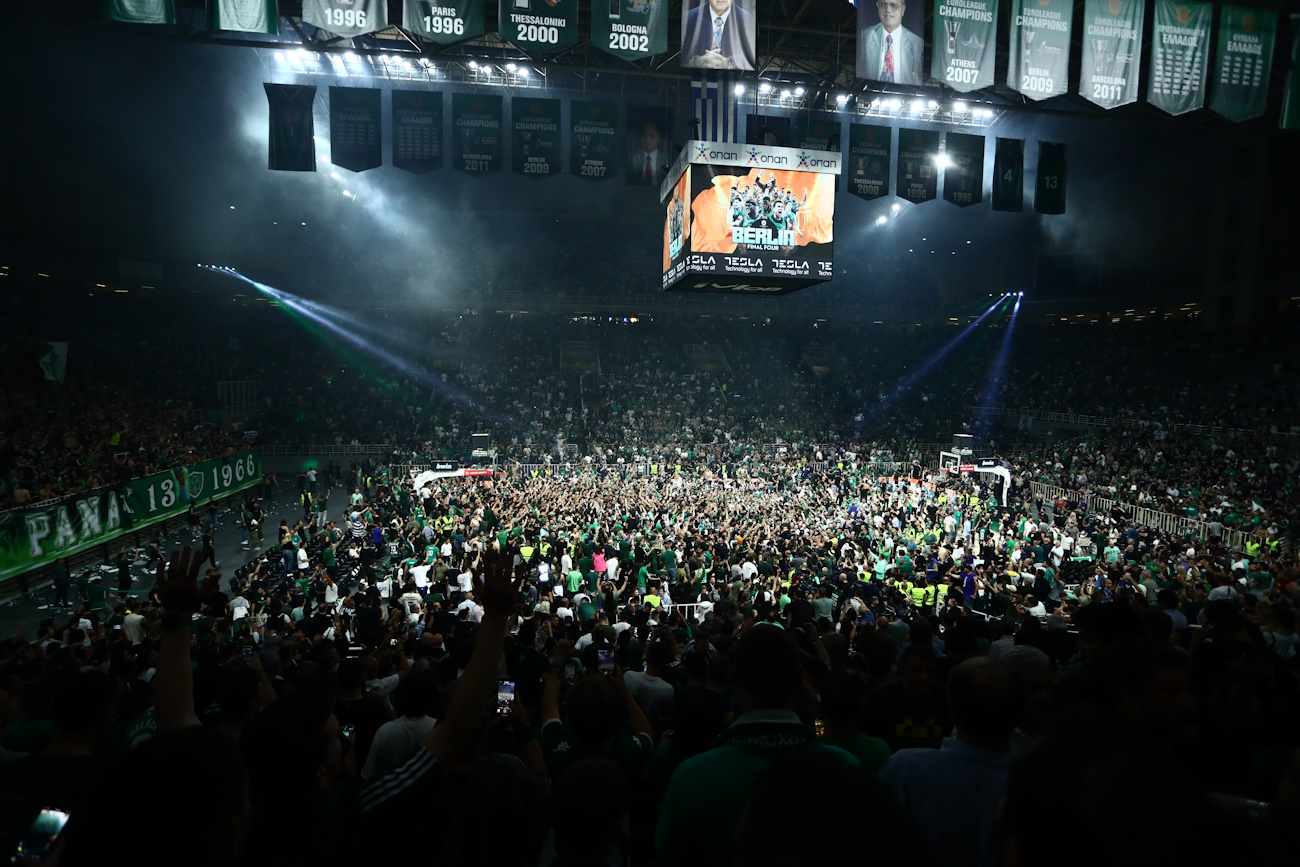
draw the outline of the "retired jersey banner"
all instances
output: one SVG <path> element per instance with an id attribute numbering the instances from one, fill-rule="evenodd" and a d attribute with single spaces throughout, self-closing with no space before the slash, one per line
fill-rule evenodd
<path id="1" fill-rule="evenodd" d="M 1233 121 L 1242 121 L 1262 115 L 1266 107 L 1271 64 L 1277 32 L 1277 14 L 1271 10 L 1224 6 L 1220 10 L 1220 18 L 1214 84 L 1210 104 L 1211 110 Z"/>
<path id="2" fill-rule="evenodd" d="M 665 0 L 592 0 L 591 41 L 594 47 L 625 60 L 637 60 L 664 53 L 667 49 L 669 3 Z"/>
<path id="3" fill-rule="evenodd" d="M 418 174 L 441 168 L 443 157 L 443 95 L 439 92 L 394 90 L 391 94 L 392 102 L 393 167 Z"/>
<path id="4" fill-rule="evenodd" d="M 302 0 L 302 21 L 341 37 L 355 37 L 385 29 L 389 26 L 387 16 L 387 0 Z"/>
<path id="5" fill-rule="evenodd" d="M 578 0 L 500 0 L 498 33 L 502 39 L 525 51 L 552 52 L 575 45 L 578 41 Z"/>
<path id="6" fill-rule="evenodd" d="M 996 144 L 992 193 L 992 207 L 994 211 L 1023 212 L 1023 160 L 1024 140 L 997 138 Z"/>
<path id="7" fill-rule="evenodd" d="M 338 87 L 330 86 L 330 133 L 331 161 L 334 165 L 355 172 L 376 168 L 382 165 L 382 123 L 381 90 L 372 88 Z"/>
<path id="8" fill-rule="evenodd" d="M 946 136 L 945 149 L 947 161 L 944 171 L 944 200 L 960 206 L 978 205 L 982 200 L 985 138 L 980 135 L 972 135 L 949 132 Z"/>
<path id="9" fill-rule="evenodd" d="M 1007 86 L 1031 99 L 1040 100 L 1065 94 L 1068 89 L 1070 49 L 1074 1 L 1070 0 L 1011 0 L 1011 12 Z"/>
<path id="10" fill-rule="evenodd" d="M 293 171 L 316 171 L 313 112 L 316 86 L 282 85 L 266 83 L 264 87 L 269 105 L 268 166 L 270 170 Z"/>
<path id="11" fill-rule="evenodd" d="M 1204 107 L 1205 88 L 1212 20 L 1212 5 L 1207 2 L 1193 2 L 1189 0 L 1155 0 L 1152 43 L 1147 100 L 1150 104 L 1172 115 L 1179 115 Z"/>
<path id="12" fill-rule="evenodd" d="M 889 194 L 892 127 L 849 123 L 849 146 L 847 168 L 847 190 L 855 195 L 868 200 L 878 198 Z"/>
<path id="13" fill-rule="evenodd" d="M 102 0 L 102 14 L 105 19 L 122 22 L 144 24 L 175 24 L 175 17 L 173 0 Z"/>
<path id="14" fill-rule="evenodd" d="M 1043 214 L 1057 215 L 1065 213 L 1066 183 L 1066 146 L 1062 144 L 1040 142 L 1034 206 L 1036 212 Z"/>
<path id="15" fill-rule="evenodd" d="M 998 0 L 936 0 L 933 18 L 932 78 L 961 92 L 993 86 L 998 10 Z"/>
<path id="16" fill-rule="evenodd" d="M 940 137 L 939 131 L 905 129 L 899 129 L 897 177 L 897 193 L 899 197 L 917 204 L 934 200 L 937 193 L 938 160 Z"/>
<path id="17" fill-rule="evenodd" d="M 560 100 L 529 97 L 513 97 L 511 105 L 513 135 L 512 146 L 512 168 L 514 172 L 535 179 L 557 176 L 560 172 L 561 106 Z"/>
<path id="18" fill-rule="evenodd" d="M 501 95 L 475 94 L 453 94 L 452 102 L 453 150 L 453 167 L 458 171 L 477 176 L 500 171 L 503 163 L 502 132 L 502 99 Z"/>
<path id="19" fill-rule="evenodd" d="M 570 101 L 571 126 L 570 131 L 570 173 L 591 180 L 601 180 L 614 177 L 619 156 L 621 152 L 618 146 L 618 105 L 611 103 Z"/>
<path id="20" fill-rule="evenodd" d="M 211 30 L 259 33 L 279 35 L 279 19 L 277 0 L 208 0 L 209 26 Z"/>
<path id="21" fill-rule="evenodd" d="M 449 44 L 484 35 L 485 0 L 403 0 L 403 27 L 408 31 L 430 41 L 440 44 Z"/>
<path id="22" fill-rule="evenodd" d="M 1082 40 L 1082 65 L 1078 95 L 1103 108 L 1110 109 L 1137 101 L 1143 32 L 1144 0 L 1084 0 L 1084 32 Z"/>
<path id="23" fill-rule="evenodd" d="M 1279 124 L 1280 129 L 1293 130 L 1300 130 L 1300 13 L 1293 13 L 1290 18 L 1290 31 L 1292 35 L 1291 60 Z"/>

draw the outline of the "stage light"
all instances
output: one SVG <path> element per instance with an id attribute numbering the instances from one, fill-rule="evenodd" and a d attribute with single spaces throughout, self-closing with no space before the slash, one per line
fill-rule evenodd
<path id="1" fill-rule="evenodd" d="M 1019 293 L 1019 297 L 1023 297 L 1024 296 L 1024 292 L 1022 291 L 1020 292 Z"/>
<path id="2" fill-rule="evenodd" d="M 346 197 L 351 197 L 351 194 L 349 190 L 345 190 L 341 193 Z"/>
<path id="3" fill-rule="evenodd" d="M 355 60 L 358 58 L 354 52 L 349 51 L 344 53 L 344 59 L 350 62 Z"/>
<path id="4" fill-rule="evenodd" d="M 783 89 L 781 92 L 781 99 L 788 99 L 791 95 L 791 91 L 788 89 Z"/>
<path id="5" fill-rule="evenodd" d="M 742 83 L 737 83 L 733 89 L 736 96 L 742 96 L 745 92 L 745 85 Z"/>
<path id="6" fill-rule="evenodd" d="M 385 54 L 381 54 L 378 59 L 379 59 L 381 63 L 388 63 L 388 56 Z"/>
<path id="7" fill-rule="evenodd" d="M 340 179 L 340 175 L 336 172 L 332 172 L 331 177 L 336 180 Z"/>
<path id="8" fill-rule="evenodd" d="M 284 57 L 283 53 L 277 51 L 274 55 L 276 60 L 282 62 L 284 61 Z"/>
<path id="9" fill-rule="evenodd" d="M 230 207 L 231 210 L 235 210 L 236 208 L 236 206 L 232 205 Z"/>
<path id="10" fill-rule="evenodd" d="M 946 168 L 951 167 L 952 163 L 950 158 L 944 153 L 940 153 L 935 156 L 936 165 L 941 168 Z"/>
<path id="11" fill-rule="evenodd" d="M 889 104 L 892 109 L 897 110 L 901 108 L 902 104 L 902 100 L 898 98 L 891 99 Z"/>
<path id="12" fill-rule="evenodd" d="M 882 215 L 877 218 L 876 223 L 878 226 L 882 226 L 886 224 L 888 217 Z"/>
<path id="13" fill-rule="evenodd" d="M 966 244 L 971 244 L 972 242 L 971 240 L 967 240 Z"/>
<path id="14" fill-rule="evenodd" d="M 760 83 L 760 91 L 765 94 L 770 93 L 773 88 L 771 84 L 765 81 Z"/>
<path id="15" fill-rule="evenodd" d="M 901 210 L 901 206 L 897 203 L 895 203 L 891 206 L 891 210 L 895 215 Z"/>
<path id="16" fill-rule="evenodd" d="M 933 109 L 938 108 L 938 103 L 932 100 L 928 102 L 928 108 Z"/>
<path id="17" fill-rule="evenodd" d="M 805 93 L 805 89 L 801 86 L 795 88 L 795 92 L 796 96 L 802 97 Z"/>
<path id="18" fill-rule="evenodd" d="M 913 113 L 917 113 L 923 110 L 924 106 L 924 102 L 919 99 L 914 99 L 910 105 L 910 109 Z"/>
<path id="19" fill-rule="evenodd" d="M 838 94 L 836 98 L 837 103 L 841 105 L 845 104 L 848 99 L 848 95 L 844 94 Z"/>
<path id="20" fill-rule="evenodd" d="M 491 76 L 493 72 L 492 66 L 485 65 L 481 67 L 482 72 L 486 75 Z"/>
<path id="21" fill-rule="evenodd" d="M 952 108 L 955 113 L 965 113 L 967 109 L 966 103 L 958 101 L 959 102 L 954 102 Z"/>
<path id="22" fill-rule="evenodd" d="M 528 78 L 530 75 L 530 68 L 524 67 L 519 69 L 519 75 L 524 78 Z"/>
<path id="23" fill-rule="evenodd" d="M 506 66 L 506 69 L 511 72 L 515 72 L 517 68 L 516 64 L 512 63 L 508 63 Z"/>
<path id="24" fill-rule="evenodd" d="M 471 59 L 468 64 L 471 69 L 475 69 L 479 67 L 476 61 Z"/>

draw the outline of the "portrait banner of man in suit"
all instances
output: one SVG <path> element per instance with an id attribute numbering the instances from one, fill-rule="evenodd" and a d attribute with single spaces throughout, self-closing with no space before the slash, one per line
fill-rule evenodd
<path id="1" fill-rule="evenodd" d="M 683 67 L 713 69 L 753 71 L 756 66 L 756 21 L 754 12 L 755 0 L 684 0 L 682 7 L 682 26 L 681 61 Z"/>
<path id="2" fill-rule="evenodd" d="M 857 78 L 908 85 L 920 85 L 924 83 L 924 39 L 922 35 L 924 23 L 924 0 L 858 0 L 857 7 L 858 40 L 856 70 Z"/>
<path id="3" fill-rule="evenodd" d="M 628 185 L 653 187 L 657 192 L 678 152 L 673 144 L 672 111 L 666 108 L 646 106 L 629 106 L 626 111 L 625 138 L 627 152 L 626 181 Z"/>

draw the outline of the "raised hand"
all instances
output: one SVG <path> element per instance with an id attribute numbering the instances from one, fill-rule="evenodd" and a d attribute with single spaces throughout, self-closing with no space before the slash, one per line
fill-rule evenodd
<path id="1" fill-rule="evenodd" d="M 197 612 L 206 598 L 217 590 L 219 578 L 214 574 L 206 577 L 200 586 L 195 584 L 203 560 L 195 556 L 191 548 L 187 547 L 181 552 L 172 551 L 167 565 L 160 561 L 157 567 L 155 581 L 158 596 L 167 612 L 183 615 L 191 615 Z"/>

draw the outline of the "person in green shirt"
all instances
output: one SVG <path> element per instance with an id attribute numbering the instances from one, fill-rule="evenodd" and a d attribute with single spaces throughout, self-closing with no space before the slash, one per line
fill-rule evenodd
<path id="1" fill-rule="evenodd" d="M 663 568 L 668 574 L 670 581 L 676 581 L 676 553 L 670 548 L 665 548 L 660 555 L 660 561 Z"/>
<path id="2" fill-rule="evenodd" d="M 565 577 L 566 581 L 566 589 L 571 594 L 577 593 L 581 589 L 583 578 L 583 573 L 576 568 L 568 572 Z"/>

